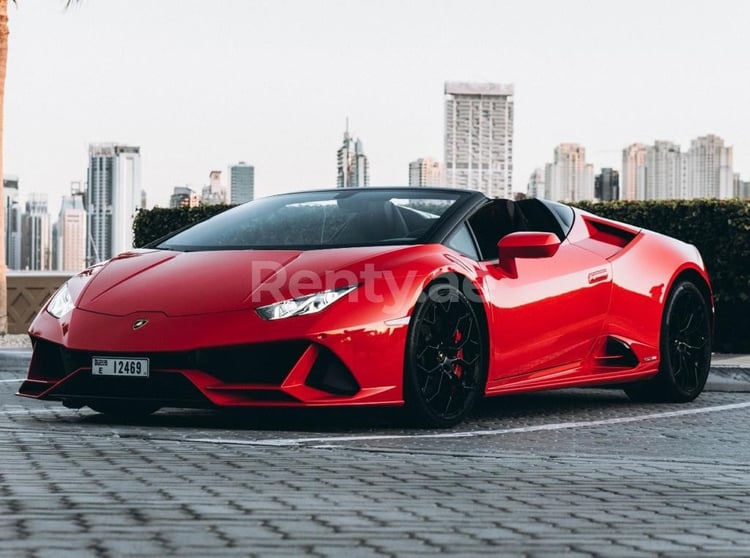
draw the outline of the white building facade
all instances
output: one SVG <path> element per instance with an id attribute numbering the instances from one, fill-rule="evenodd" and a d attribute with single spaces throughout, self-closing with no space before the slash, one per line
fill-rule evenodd
<path id="1" fill-rule="evenodd" d="M 686 189 L 688 198 L 732 198 L 734 193 L 733 148 L 725 146 L 722 138 L 711 134 L 693 140 L 687 154 L 688 159 L 687 170 L 687 182 Z"/>
<path id="2" fill-rule="evenodd" d="M 209 184 L 203 187 L 201 197 L 201 205 L 218 205 L 228 203 L 227 191 L 221 180 L 221 171 L 217 170 L 214 170 L 209 173 Z"/>
<path id="3" fill-rule="evenodd" d="M 622 157 L 622 165 L 620 177 L 620 199 L 627 200 L 633 200 L 644 199 L 646 188 L 646 162 L 648 149 L 646 145 L 639 143 L 634 143 L 623 150 Z"/>
<path id="4" fill-rule="evenodd" d="M 583 146 L 573 143 L 563 143 L 556 147 L 554 153 L 554 162 L 545 165 L 545 194 L 548 199 L 555 201 L 571 201 L 594 200 L 594 170 L 593 165 L 586 162 L 586 152 Z"/>
<path id="5" fill-rule="evenodd" d="M 136 212 L 141 206 L 142 193 L 141 184 L 141 160 L 139 147 L 109 143 L 89 145 L 89 160 L 86 202 L 88 238 L 86 255 L 88 264 L 106 260 L 120 253 L 133 248 L 133 222 Z"/>
<path id="6" fill-rule="evenodd" d="M 75 195 L 73 196 L 64 196 L 62 202 L 57 225 L 58 237 L 59 270 L 64 271 L 78 272 L 86 268 L 87 218 L 82 196 Z"/>
<path id="7" fill-rule="evenodd" d="M 669 141 L 655 141 L 654 145 L 634 144 L 623 150 L 621 182 L 621 199 L 630 200 L 650 200 L 712 198 L 730 198 L 738 196 L 733 170 L 733 149 L 724 145 L 723 139 L 712 134 L 694 139 L 686 152 L 682 152 L 679 145 Z"/>
<path id="8" fill-rule="evenodd" d="M 439 162 L 431 158 L 420 158 L 409 163 L 409 186 L 416 187 L 439 186 L 444 185 L 444 176 L 443 165 Z"/>
<path id="9" fill-rule="evenodd" d="M 453 82 L 446 82 L 444 87 L 445 99 L 445 115 L 444 147 L 445 181 L 447 186 L 478 190 L 491 197 L 512 198 L 514 103 L 514 88 L 513 84 Z"/>
<path id="10" fill-rule="evenodd" d="M 537 167 L 530 176 L 527 185 L 527 196 L 531 198 L 546 198 L 545 179 L 545 174 L 543 168 Z"/>
<path id="11" fill-rule="evenodd" d="M 50 221 L 48 211 L 47 195 L 40 193 L 31 193 L 26 203 L 26 211 L 22 217 L 21 270 L 45 271 L 51 269 L 52 253 Z"/>
<path id="12" fill-rule="evenodd" d="M 646 159 L 645 180 L 642 186 L 642 191 L 638 199 L 664 200 L 671 199 L 679 199 L 684 197 L 684 178 L 683 157 L 679 145 L 668 141 L 656 141 L 654 145 L 647 148 Z"/>

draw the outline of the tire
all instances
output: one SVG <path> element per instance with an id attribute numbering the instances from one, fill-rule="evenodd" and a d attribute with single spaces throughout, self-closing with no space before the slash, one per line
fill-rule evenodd
<path id="1" fill-rule="evenodd" d="M 660 364 L 659 371 L 653 379 L 635 383 L 624 388 L 626 393 L 633 401 L 686 402 L 694 400 L 703 391 L 710 369 L 712 324 L 709 304 L 704 293 L 692 281 L 686 280 L 678 283 L 671 291 L 666 304 L 661 326 L 660 343 Z"/>
<path id="2" fill-rule="evenodd" d="M 484 392 L 487 374 L 486 337 L 475 309 L 466 296 L 453 286 L 441 283 L 432 285 L 422 296 L 413 313 L 406 346 L 404 381 L 405 408 L 409 419 L 419 426 L 444 428 L 453 426 L 465 419 Z"/>
<path id="3" fill-rule="evenodd" d="M 86 403 L 88 407 L 97 412 L 105 415 L 111 418 L 122 420 L 131 420 L 144 418 L 152 414 L 161 408 L 160 404 L 134 401 L 110 400 L 101 400 L 99 401 Z"/>

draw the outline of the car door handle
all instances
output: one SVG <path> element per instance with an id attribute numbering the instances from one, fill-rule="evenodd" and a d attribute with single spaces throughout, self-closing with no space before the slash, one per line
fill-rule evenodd
<path id="1" fill-rule="evenodd" d="M 609 280 L 609 271 L 606 269 L 601 269 L 588 273 L 588 283 L 593 284 Z"/>

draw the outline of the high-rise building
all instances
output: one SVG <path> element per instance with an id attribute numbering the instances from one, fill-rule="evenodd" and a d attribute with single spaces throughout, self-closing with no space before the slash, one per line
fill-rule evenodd
<path id="1" fill-rule="evenodd" d="M 76 272 L 82 270 L 86 267 L 87 221 L 82 195 L 63 196 L 57 226 L 58 239 L 57 244 L 58 261 L 56 269 Z"/>
<path id="2" fill-rule="evenodd" d="M 679 145 L 668 141 L 657 141 L 651 146 L 636 143 L 623 150 L 621 198 L 629 200 L 713 198 L 727 198 L 736 197 L 737 193 L 733 178 L 732 147 L 725 147 L 723 139 L 714 135 L 707 135 L 693 140 L 687 152 L 681 152 Z"/>
<path id="3" fill-rule="evenodd" d="M 347 120 L 347 125 L 342 145 L 337 152 L 337 188 L 365 187 L 369 186 L 369 163 L 366 155 L 364 154 L 362 142 L 359 138 L 355 139 L 349 133 Z"/>
<path id="4" fill-rule="evenodd" d="M 563 143 L 556 147 L 554 153 L 554 162 L 546 164 L 545 171 L 545 185 L 547 198 L 554 201 L 577 201 L 594 199 L 594 178 L 593 165 L 586 163 L 585 148 L 578 144 L 572 143 Z"/>
<path id="5" fill-rule="evenodd" d="M 140 147 L 108 143 L 89 145 L 88 179 L 85 203 L 87 218 L 88 239 L 86 257 L 89 264 L 106 260 L 122 252 L 133 248 L 133 220 L 142 200 Z"/>
<path id="6" fill-rule="evenodd" d="M 244 162 L 240 162 L 230 167 L 230 200 L 232 204 L 240 204 L 254 200 L 254 166 Z"/>
<path id="7" fill-rule="evenodd" d="M 634 143 L 623 150 L 622 158 L 620 199 L 627 200 L 635 200 L 644 199 L 646 188 L 646 161 L 648 148 L 644 144 L 638 143 Z"/>
<path id="8" fill-rule="evenodd" d="M 646 151 L 645 174 L 645 180 L 642 186 L 642 190 L 637 199 L 663 200 L 668 199 L 679 199 L 684 197 L 683 186 L 683 157 L 679 145 L 668 141 L 655 141 L 654 146 L 648 146 Z"/>
<path id="9" fill-rule="evenodd" d="M 750 181 L 745 181 L 741 180 L 739 173 L 735 173 L 734 178 L 734 197 L 738 198 L 741 200 L 750 200 Z"/>
<path id="10" fill-rule="evenodd" d="M 687 198 L 733 198 L 733 148 L 724 146 L 723 138 L 713 135 L 706 135 L 693 140 L 687 154 L 688 159 L 687 170 Z"/>
<path id="11" fill-rule="evenodd" d="M 527 197 L 532 198 L 545 198 L 547 194 L 545 188 L 545 178 L 543 168 L 536 168 L 531 175 L 527 184 Z"/>
<path id="12" fill-rule="evenodd" d="M 21 269 L 21 249 L 22 227 L 22 208 L 19 201 L 19 181 L 17 177 L 13 176 L 7 176 L 3 178 L 5 201 L 4 209 L 5 213 L 5 244 L 6 264 L 9 269 Z"/>
<path id="13" fill-rule="evenodd" d="M 46 194 L 36 193 L 31 193 L 26 204 L 26 210 L 22 218 L 21 265 L 21 269 L 30 270 L 50 270 L 52 253 L 50 224 Z"/>
<path id="14" fill-rule="evenodd" d="M 196 207 L 200 205 L 201 199 L 199 195 L 189 187 L 185 186 L 185 187 L 178 186 L 173 188 L 173 193 L 170 197 L 170 208 L 187 207 Z"/>
<path id="15" fill-rule="evenodd" d="M 510 84 L 485 83 L 445 82 L 445 106 L 444 160 L 447 186 L 478 190 L 491 197 L 511 198 L 512 192 L 514 100 L 514 86 Z"/>
<path id="16" fill-rule="evenodd" d="M 60 249 L 61 249 L 58 225 L 57 221 L 51 225 L 51 244 L 50 242 L 51 249 L 50 270 L 59 270 L 60 261 Z"/>
<path id="17" fill-rule="evenodd" d="M 595 176 L 594 196 L 597 201 L 611 201 L 619 199 L 619 172 L 611 168 L 602 168 L 601 173 Z"/>
<path id="18" fill-rule="evenodd" d="M 444 184 L 443 166 L 440 162 L 436 161 L 431 158 L 420 158 L 409 163 L 409 186 L 417 187 L 436 186 L 440 186 Z"/>
<path id="19" fill-rule="evenodd" d="M 221 171 L 214 170 L 209 173 L 209 184 L 203 187 L 202 191 L 201 202 L 204 205 L 214 205 L 225 204 L 228 202 L 226 189 L 221 182 Z"/>

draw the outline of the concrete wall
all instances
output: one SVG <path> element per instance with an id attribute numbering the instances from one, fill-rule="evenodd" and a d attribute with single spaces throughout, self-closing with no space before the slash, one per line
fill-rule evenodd
<path id="1" fill-rule="evenodd" d="M 29 326 L 34 317 L 53 293 L 68 279 L 73 275 L 72 273 L 58 272 L 39 272 L 7 271 L 8 328 L 8 333 L 14 334 L 27 332 Z"/>

